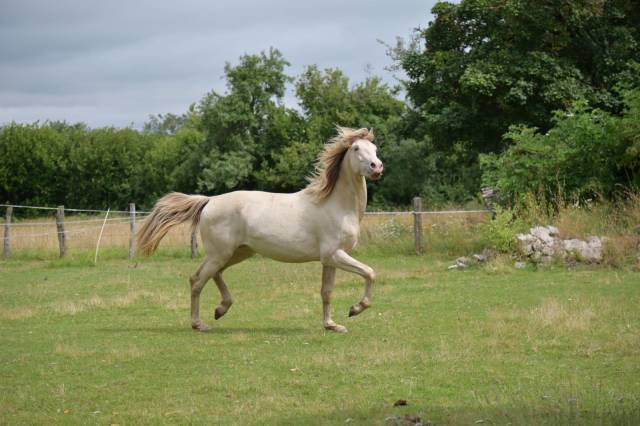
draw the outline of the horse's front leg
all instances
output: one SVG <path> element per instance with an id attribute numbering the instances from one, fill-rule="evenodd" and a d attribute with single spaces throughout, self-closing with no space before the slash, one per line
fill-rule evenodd
<path id="1" fill-rule="evenodd" d="M 360 314 L 364 310 L 371 306 L 372 300 L 372 291 L 375 278 L 375 274 L 372 268 L 358 261 L 350 256 L 344 251 L 339 249 L 331 255 L 328 260 L 327 264 L 334 266 L 343 270 L 355 273 L 361 276 L 365 279 L 365 289 L 363 297 L 360 302 L 351 306 L 349 313 L 349 317 Z"/>
<path id="2" fill-rule="evenodd" d="M 336 270 L 334 266 L 323 265 L 321 294 L 323 303 L 323 324 L 325 329 L 337 332 L 344 333 L 348 330 L 343 326 L 335 323 L 331 318 L 331 297 L 335 279 L 335 274 Z"/>

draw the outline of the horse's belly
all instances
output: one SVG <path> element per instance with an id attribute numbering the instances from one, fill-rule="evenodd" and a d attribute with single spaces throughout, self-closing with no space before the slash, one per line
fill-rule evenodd
<path id="1" fill-rule="evenodd" d="M 277 237 L 271 238 L 251 238 L 247 245 L 255 252 L 272 259 L 284 262 L 305 262 L 319 260 L 319 255 L 317 249 L 312 241 L 288 240 L 283 240 Z"/>

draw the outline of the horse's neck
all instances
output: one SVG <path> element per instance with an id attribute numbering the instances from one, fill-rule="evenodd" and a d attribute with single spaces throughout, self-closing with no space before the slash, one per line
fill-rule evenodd
<path id="1" fill-rule="evenodd" d="M 361 175 L 356 175 L 351 172 L 346 164 L 346 161 L 343 161 L 338 179 L 330 197 L 335 199 L 333 200 L 344 209 L 347 214 L 352 213 L 356 215 L 359 221 L 363 217 L 367 202 L 367 190 L 365 178 Z"/>

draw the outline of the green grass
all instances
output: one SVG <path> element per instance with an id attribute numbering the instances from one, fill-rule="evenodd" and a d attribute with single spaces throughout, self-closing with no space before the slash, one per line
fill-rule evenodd
<path id="1" fill-rule="evenodd" d="M 202 316 L 214 328 L 208 333 L 197 333 L 190 330 L 188 278 L 199 261 L 162 255 L 136 264 L 107 255 L 93 267 L 93 254 L 63 261 L 35 260 L 31 257 L 0 263 L 0 424 L 339 424 L 414 424 L 406 419 L 414 415 L 437 424 L 636 424 L 640 423 L 640 278 L 637 272 L 600 268 L 529 270 L 514 270 L 508 262 L 462 271 L 446 271 L 447 261 L 364 249 L 356 256 L 376 269 L 378 276 L 373 307 L 358 317 L 346 318 L 349 306 L 360 298 L 364 286 L 358 277 L 339 271 L 334 300 L 334 319 L 350 329 L 344 336 L 323 331 L 321 323 L 320 268 L 319 264 L 287 265 L 255 257 L 225 273 L 236 303 L 224 319 L 213 321 L 213 310 L 220 297 L 213 283 L 207 284 L 202 297 Z M 406 399 L 408 406 L 393 408 L 394 401 Z"/>

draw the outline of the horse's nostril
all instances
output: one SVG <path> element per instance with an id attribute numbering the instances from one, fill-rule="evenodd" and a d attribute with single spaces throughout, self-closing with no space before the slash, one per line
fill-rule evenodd
<path id="1" fill-rule="evenodd" d="M 371 168 L 374 169 L 376 168 L 376 164 L 373 162 L 371 162 L 370 165 Z"/>

